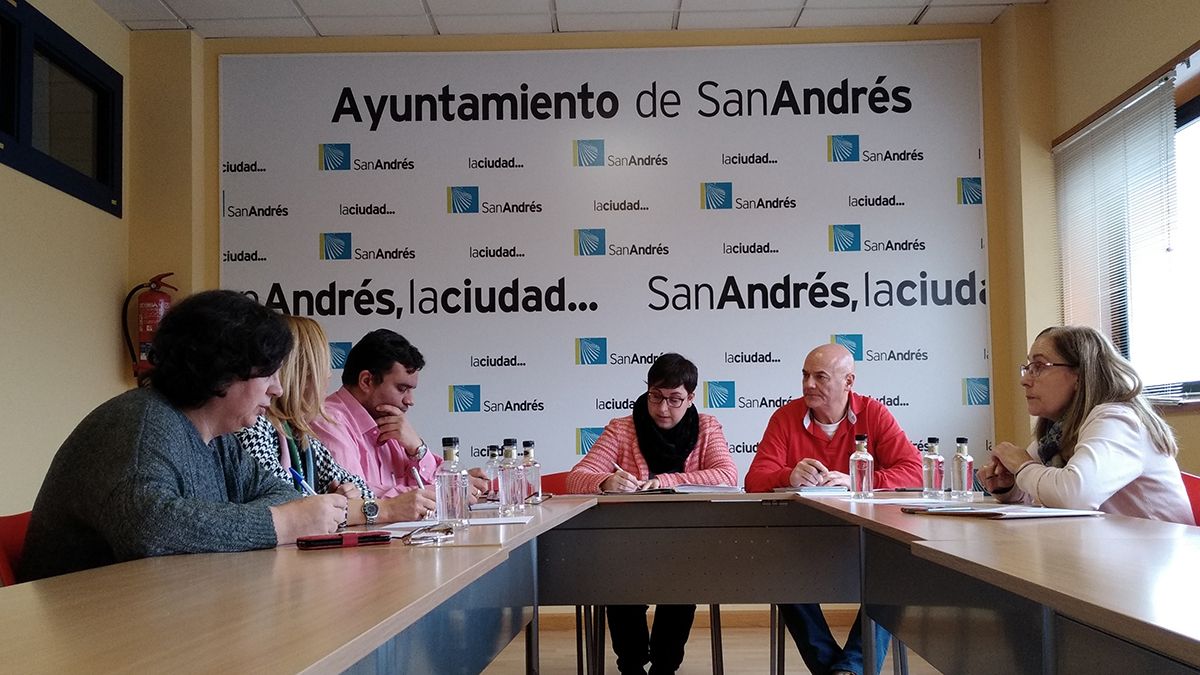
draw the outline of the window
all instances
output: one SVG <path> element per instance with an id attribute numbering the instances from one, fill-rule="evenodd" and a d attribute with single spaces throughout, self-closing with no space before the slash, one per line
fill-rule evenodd
<path id="1" fill-rule="evenodd" d="M 1200 125 L 1175 126 L 1174 74 L 1170 72 L 1055 148 L 1055 163 L 1064 323 L 1090 325 L 1107 333 L 1121 352 L 1131 360 L 1151 395 L 1178 401 L 1200 394 L 1200 354 L 1190 346 L 1200 332 L 1200 313 L 1191 310 L 1194 270 L 1200 269 L 1200 203 L 1193 189 L 1176 190 L 1177 185 L 1195 186 L 1200 178 Z"/>
<path id="2" fill-rule="evenodd" d="M 121 212 L 121 163 L 122 77 L 72 37 L 23 1 L 0 3 L 0 162 L 118 216 Z"/>

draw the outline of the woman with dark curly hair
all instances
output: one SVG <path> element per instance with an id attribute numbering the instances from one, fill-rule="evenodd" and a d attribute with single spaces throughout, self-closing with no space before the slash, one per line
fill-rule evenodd
<path id="1" fill-rule="evenodd" d="M 282 317 L 237 292 L 207 291 L 188 297 L 167 313 L 153 342 L 150 360 L 154 368 L 141 388 L 128 391 L 99 406 L 80 423 L 56 453 L 34 505 L 18 578 L 31 580 L 144 557 L 195 552 L 236 551 L 272 547 L 300 535 L 333 532 L 345 518 L 346 497 L 337 493 L 296 501 L 297 494 L 244 453 L 232 433 L 254 422 L 281 391 L 277 371 L 293 343 Z"/>

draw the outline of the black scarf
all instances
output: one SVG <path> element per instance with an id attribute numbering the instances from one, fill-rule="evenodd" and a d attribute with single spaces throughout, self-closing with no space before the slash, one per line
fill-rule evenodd
<path id="1" fill-rule="evenodd" d="M 672 428 L 664 430 L 657 426 L 650 414 L 648 404 L 648 393 L 643 393 L 637 400 L 633 408 L 633 420 L 640 450 L 647 463 L 652 477 L 659 474 L 683 472 L 687 458 L 695 447 L 699 434 L 699 417 L 694 405 L 690 406 L 679 423 Z"/>
<path id="2" fill-rule="evenodd" d="M 1038 451 L 1039 458 L 1042 464 L 1050 466 L 1055 466 L 1060 468 L 1065 465 L 1061 453 L 1062 427 L 1061 422 L 1054 422 L 1044 435 L 1038 439 L 1039 444 Z"/>

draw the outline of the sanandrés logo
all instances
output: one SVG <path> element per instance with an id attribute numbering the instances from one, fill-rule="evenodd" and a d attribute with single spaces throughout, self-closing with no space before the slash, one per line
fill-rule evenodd
<path id="1" fill-rule="evenodd" d="M 320 234 L 319 259 L 325 260 L 413 260 L 417 257 L 415 251 L 409 247 L 401 248 L 397 247 L 387 248 L 380 247 L 372 248 L 361 248 L 352 246 L 352 232 L 327 232 Z"/>
<path id="2" fill-rule="evenodd" d="M 328 232 L 320 234 L 320 260 L 348 260 L 352 258 L 352 232 Z"/>
<path id="3" fill-rule="evenodd" d="M 481 385 L 475 384 L 467 385 L 449 385 L 449 411 L 455 413 L 483 412 L 487 413 L 508 412 L 542 412 L 545 408 L 545 404 L 537 399 L 492 401 L 482 399 Z"/>
<path id="4" fill-rule="evenodd" d="M 827 162 L 855 162 L 859 161 L 859 136 L 856 134 L 845 134 L 843 135 L 831 135 L 827 136 Z"/>
<path id="5" fill-rule="evenodd" d="M 576 429 L 576 455 L 586 455 L 603 432 L 603 427 L 584 427 Z"/>
<path id="6" fill-rule="evenodd" d="M 861 224 L 834 224 L 829 226 L 829 251 L 834 252 L 852 252 L 861 251 Z"/>
<path id="7" fill-rule="evenodd" d="M 705 381 L 704 386 L 704 394 L 705 408 L 734 408 L 736 400 L 735 397 L 735 381 Z"/>
<path id="8" fill-rule="evenodd" d="M 322 171 L 348 171 L 351 167 L 351 143 L 329 143 L 327 144 L 319 144 L 318 149 L 319 158 L 318 169 Z"/>
<path id="9" fill-rule="evenodd" d="M 449 411 L 454 413 L 469 412 L 480 412 L 482 398 L 480 385 L 476 384 L 468 385 L 449 385 Z"/>
<path id="10" fill-rule="evenodd" d="M 575 340 L 575 365 L 606 365 L 608 361 L 607 337 L 582 337 Z"/>
<path id="11" fill-rule="evenodd" d="M 985 377 L 968 377 L 962 379 L 962 397 L 963 405 L 971 406 L 990 405 L 990 387 L 989 378 Z"/>
<path id="12" fill-rule="evenodd" d="M 893 239 L 881 240 L 863 239 L 861 224 L 835 224 L 829 226 L 828 241 L 830 252 L 909 252 L 926 250 L 927 246 L 925 241 L 918 239 Z"/>
<path id="13" fill-rule="evenodd" d="M 983 194 L 982 181 L 981 177 L 959 177 L 957 180 L 957 203 L 961 205 L 979 205 L 983 204 Z"/>
<path id="14" fill-rule="evenodd" d="M 577 167 L 603 167 L 605 158 L 604 139 L 582 139 L 573 141 L 573 165 Z"/>
<path id="15" fill-rule="evenodd" d="M 847 349 L 853 356 L 854 361 L 863 361 L 864 350 L 862 334 L 835 334 L 831 336 L 831 343 L 839 345 Z"/>
<path id="16" fill-rule="evenodd" d="M 705 210 L 712 209 L 733 209 L 733 189 L 732 182 L 706 182 L 701 184 L 700 188 L 701 200 L 701 209 Z"/>
<path id="17" fill-rule="evenodd" d="M 487 214 L 510 213 L 541 213 L 543 208 L 541 203 L 532 201 L 522 202 L 489 202 L 481 200 L 478 186 L 449 186 L 446 193 L 447 201 L 447 213 L 458 214 L 472 214 L 483 213 Z"/>
<path id="18" fill-rule="evenodd" d="M 331 367 L 336 370 L 343 369 L 349 352 L 352 347 L 352 342 L 329 342 L 331 362 Z"/>
<path id="19" fill-rule="evenodd" d="M 289 215 L 289 209 L 285 204 L 245 205 L 240 205 L 229 204 L 226 199 L 226 192 L 222 189 L 221 198 L 222 204 L 221 213 L 223 218 L 264 217 L 285 217 Z"/>
<path id="20" fill-rule="evenodd" d="M 573 247 L 573 256 L 601 256 L 605 255 L 606 243 L 606 230 L 602 228 L 593 228 L 591 229 L 575 229 L 573 238 L 574 242 Z"/>

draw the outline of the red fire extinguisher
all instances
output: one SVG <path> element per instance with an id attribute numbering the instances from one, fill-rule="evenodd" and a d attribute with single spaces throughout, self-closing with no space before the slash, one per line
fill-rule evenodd
<path id="1" fill-rule="evenodd" d="M 155 334 L 164 315 L 170 307 L 171 296 L 160 289 L 167 288 L 178 291 L 177 288 L 165 282 L 165 278 L 173 275 L 173 273 L 163 273 L 155 276 L 148 281 L 135 287 L 128 293 L 123 306 L 122 319 L 124 336 L 131 360 L 132 371 L 135 378 L 139 378 L 153 369 L 148 359 L 148 351 Z M 131 338 L 128 323 L 128 309 L 131 298 L 141 289 L 148 289 L 137 296 L 137 338 L 138 344 L 136 351 Z"/>

